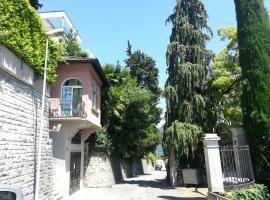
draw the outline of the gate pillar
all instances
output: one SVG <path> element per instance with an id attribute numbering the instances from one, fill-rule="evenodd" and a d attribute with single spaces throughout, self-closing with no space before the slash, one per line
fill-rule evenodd
<path id="1" fill-rule="evenodd" d="M 207 174 L 208 190 L 211 192 L 224 192 L 223 178 L 222 173 L 221 162 L 220 157 L 219 146 L 218 142 L 221 138 L 216 135 L 218 134 L 211 133 L 209 134 L 205 134 L 204 139 L 203 137 L 204 150 L 206 169 Z"/>

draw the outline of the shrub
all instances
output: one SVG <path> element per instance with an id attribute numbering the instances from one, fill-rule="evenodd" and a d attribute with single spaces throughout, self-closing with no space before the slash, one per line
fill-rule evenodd
<path id="1" fill-rule="evenodd" d="M 103 127 L 99 129 L 98 132 L 91 134 L 91 135 L 88 140 L 89 142 L 89 152 L 103 152 L 108 154 L 109 155 L 111 154 L 112 148 L 112 142 L 107 132 L 107 128 L 105 127 Z"/>
<path id="2" fill-rule="evenodd" d="M 0 43 L 7 47 L 11 50 L 19 57 L 24 60 L 27 64 L 31 66 L 39 77 L 41 77 L 43 73 L 44 62 L 45 58 L 46 32 L 43 26 L 40 18 L 38 14 L 35 9 L 30 6 L 29 0 L 0 0 Z M 48 71 L 48 76 L 47 80 L 51 83 L 55 81 L 56 75 L 55 69 L 62 56 L 62 52 L 60 46 L 50 39 L 49 42 Z"/>
<path id="3" fill-rule="evenodd" d="M 231 200 L 270 200 L 270 196 L 268 193 L 267 188 L 263 185 L 255 184 L 257 185 L 253 185 L 247 188 L 239 189 L 235 189 L 228 192 L 224 194 L 225 197 Z"/>

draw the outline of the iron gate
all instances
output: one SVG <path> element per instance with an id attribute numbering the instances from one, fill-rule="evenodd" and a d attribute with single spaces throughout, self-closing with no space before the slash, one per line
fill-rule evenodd
<path id="1" fill-rule="evenodd" d="M 79 152 L 71 152 L 70 157 L 70 188 L 69 193 L 70 195 L 79 190 L 80 188 L 80 177 L 81 159 L 81 153 Z"/>

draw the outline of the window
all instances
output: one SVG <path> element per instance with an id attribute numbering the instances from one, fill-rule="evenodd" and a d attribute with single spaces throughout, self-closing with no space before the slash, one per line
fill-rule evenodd
<path id="1" fill-rule="evenodd" d="M 62 109 L 61 107 L 62 112 L 62 116 L 71 116 L 75 117 L 79 112 L 82 108 L 82 89 L 83 91 L 82 85 L 80 81 L 75 79 L 70 79 L 66 81 L 65 81 L 62 86 L 62 98 L 61 103 Z"/>
<path id="2" fill-rule="evenodd" d="M 95 82 L 93 82 L 92 85 L 92 108 L 97 109 L 97 97 L 98 91 L 97 86 Z"/>
<path id="3" fill-rule="evenodd" d="M 3 200 L 16 200 L 16 194 L 12 192 L 8 191 L 0 191 L 0 199 Z"/>

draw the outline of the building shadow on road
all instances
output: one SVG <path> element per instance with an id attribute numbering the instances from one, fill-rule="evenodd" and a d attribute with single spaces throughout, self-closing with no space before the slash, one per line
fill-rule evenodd
<path id="1" fill-rule="evenodd" d="M 168 196 L 157 196 L 161 199 L 166 200 L 207 200 L 207 198 L 205 197 L 182 197 Z"/>
<path id="2" fill-rule="evenodd" d="M 139 186 L 140 187 L 146 187 L 157 188 L 166 190 L 167 189 L 172 189 L 172 187 L 168 185 L 164 179 L 156 179 L 154 180 L 127 180 L 122 183 L 125 184 L 135 184 Z"/>

